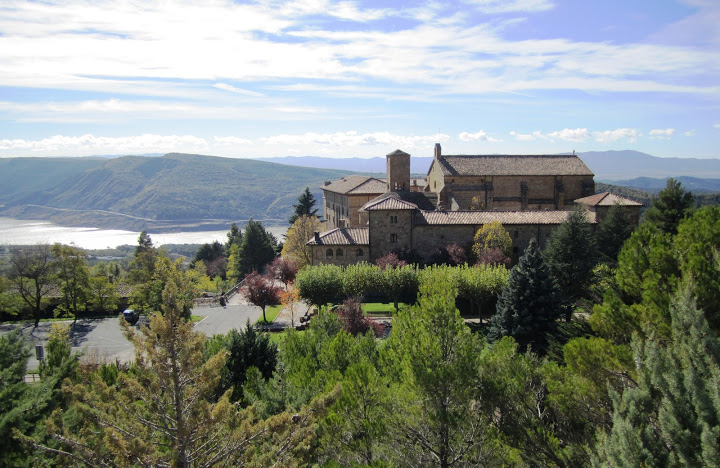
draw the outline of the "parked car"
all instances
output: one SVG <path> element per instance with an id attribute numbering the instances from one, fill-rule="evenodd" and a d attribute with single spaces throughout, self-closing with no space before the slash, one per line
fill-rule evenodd
<path id="1" fill-rule="evenodd" d="M 139 313 L 135 311 L 132 309 L 127 309 L 123 311 L 123 315 L 126 321 L 133 325 L 138 322 L 139 317 Z"/>

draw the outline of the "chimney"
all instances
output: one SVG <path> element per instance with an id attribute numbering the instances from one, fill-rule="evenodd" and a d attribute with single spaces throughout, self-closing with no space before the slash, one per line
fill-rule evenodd
<path id="1" fill-rule="evenodd" d="M 314 239 L 316 244 L 319 244 L 320 242 L 320 233 L 317 231 L 315 231 L 314 234 Z"/>
<path id="2" fill-rule="evenodd" d="M 434 158 L 437 159 L 442 155 L 441 151 L 441 147 L 440 143 L 436 143 L 435 145 L 434 154 Z"/>

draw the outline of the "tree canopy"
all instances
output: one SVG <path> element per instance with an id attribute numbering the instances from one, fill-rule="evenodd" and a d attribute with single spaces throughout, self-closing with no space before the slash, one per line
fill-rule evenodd
<path id="1" fill-rule="evenodd" d="M 295 212 L 289 219 L 289 224 L 293 225 L 299 217 L 305 216 L 310 217 L 315 217 L 318 210 L 315 208 L 316 202 L 314 195 L 310 192 L 309 187 L 306 187 L 302 194 L 298 198 L 298 204 L 293 205 Z"/>

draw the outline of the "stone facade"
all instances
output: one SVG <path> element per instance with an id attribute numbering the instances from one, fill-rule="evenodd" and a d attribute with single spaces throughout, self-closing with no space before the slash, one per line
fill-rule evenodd
<path id="1" fill-rule="evenodd" d="M 610 194 L 594 194 L 593 174 L 576 155 L 540 155 L 522 156 L 493 155 L 485 156 L 443 156 L 438 143 L 426 183 L 421 192 L 410 178 L 410 155 L 398 150 L 387 155 L 387 181 L 354 176 L 327 183 L 324 188 L 324 213 L 329 230 L 315 235 L 308 243 L 312 248 L 314 264 L 328 264 L 347 265 L 362 261 L 372 262 L 392 251 L 412 250 L 427 260 L 440 249 L 452 244 L 469 247 L 477 230 L 489 222 L 500 221 L 512 239 L 514 253 L 520 256 L 532 238 L 543 248 L 551 233 L 567 218 L 576 203 L 586 208 L 588 223 L 597 224 L 613 204 L 621 204 L 627 211 L 629 219 L 636 225 L 639 221 L 639 203 Z M 375 195 L 381 183 L 385 193 Z"/>

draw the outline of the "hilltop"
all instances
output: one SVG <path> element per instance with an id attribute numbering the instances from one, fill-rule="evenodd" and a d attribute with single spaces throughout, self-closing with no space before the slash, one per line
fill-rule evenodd
<path id="1" fill-rule="evenodd" d="M 296 167 L 259 161 L 188 154 L 171 153 L 160 157 L 125 156 L 112 159 L 46 159 L 0 160 L 0 164 L 17 166 L 11 187 L 4 183 L 0 189 L 0 200 L 5 204 L 0 215 L 28 219 L 44 219 L 67 225 L 140 230 L 207 228 L 214 225 L 226 227 L 229 222 L 246 220 L 252 217 L 269 225 L 286 223 L 298 196 L 307 185 L 315 192 L 316 198 L 321 199 L 319 187 L 323 181 L 347 175 L 348 171 Z M 3 172 L 2 179 L 10 178 Z"/>

